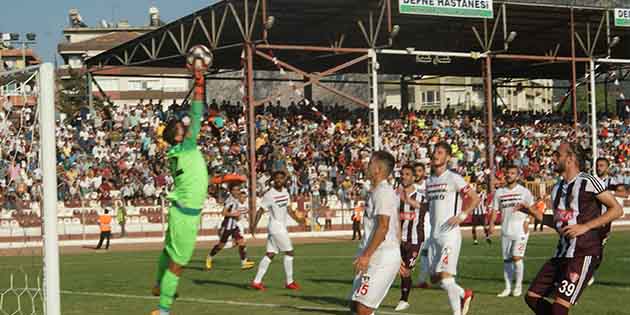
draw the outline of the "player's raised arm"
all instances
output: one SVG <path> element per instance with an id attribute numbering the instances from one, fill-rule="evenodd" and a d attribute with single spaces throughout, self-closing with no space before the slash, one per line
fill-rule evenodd
<path id="1" fill-rule="evenodd" d="M 207 58 L 212 54 L 203 46 L 198 46 L 191 49 L 191 54 L 198 58 L 195 59 L 191 70 L 193 73 L 194 84 L 193 99 L 189 113 L 190 123 L 189 131 L 186 135 L 183 144 L 186 147 L 191 146 L 195 146 L 201 127 L 201 121 L 204 103 L 205 79 L 204 74 L 205 68 L 203 64 L 206 61 L 202 60 Z"/>

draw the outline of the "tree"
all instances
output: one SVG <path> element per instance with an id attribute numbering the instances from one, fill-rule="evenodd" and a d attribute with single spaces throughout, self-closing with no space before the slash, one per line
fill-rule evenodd
<path id="1" fill-rule="evenodd" d="M 59 86 L 57 98 L 58 99 L 57 106 L 57 110 L 67 115 L 67 117 L 72 117 L 77 114 L 82 107 L 88 106 L 89 99 L 88 96 L 87 84 L 85 76 L 81 75 L 80 71 L 69 69 L 69 79 L 61 80 L 59 78 L 58 86 Z M 104 104 L 103 100 L 95 96 L 93 99 L 94 108 L 98 110 L 102 108 Z"/>

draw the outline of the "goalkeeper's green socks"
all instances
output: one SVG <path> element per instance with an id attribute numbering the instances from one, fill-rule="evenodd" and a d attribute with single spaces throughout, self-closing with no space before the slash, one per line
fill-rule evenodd
<path id="1" fill-rule="evenodd" d="M 169 264 L 169 257 L 165 250 L 163 250 L 159 258 L 157 275 L 156 280 L 157 285 L 159 286 L 161 282 L 165 272 L 168 268 Z"/>
<path id="2" fill-rule="evenodd" d="M 179 277 L 169 270 L 166 270 L 162 279 L 160 283 L 160 295 L 159 306 L 160 310 L 170 310 L 174 300 L 177 287 L 179 281 Z"/>

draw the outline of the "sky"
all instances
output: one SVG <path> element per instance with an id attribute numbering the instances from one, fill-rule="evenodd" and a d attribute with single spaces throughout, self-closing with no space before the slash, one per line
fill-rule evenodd
<path id="1" fill-rule="evenodd" d="M 20 0 L 16 1 L 0 0 L 0 33 L 20 33 L 23 39 L 26 33 L 32 32 L 37 34 L 37 42 L 33 47 L 38 55 L 45 61 L 53 63 L 55 57 L 61 65 L 62 59 L 56 54 L 56 46 L 63 38 L 62 34 L 63 28 L 68 25 L 68 12 L 70 8 L 77 8 L 86 24 L 93 26 L 99 25 L 101 20 L 113 21 L 128 20 L 132 26 L 141 25 L 147 25 L 149 19 L 148 10 L 151 5 L 157 6 L 160 10 L 161 19 L 166 23 L 210 5 L 215 0 L 188 0 L 184 1 L 162 0 Z M 5 7 L 9 3 L 9 8 Z"/>

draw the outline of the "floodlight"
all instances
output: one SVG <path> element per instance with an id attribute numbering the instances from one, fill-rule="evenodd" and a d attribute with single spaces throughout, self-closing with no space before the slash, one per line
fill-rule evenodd
<path id="1" fill-rule="evenodd" d="M 618 44 L 619 44 L 620 40 L 620 37 L 618 36 L 614 36 L 609 45 L 609 48 L 613 48 L 614 47 Z"/>
<path id="2" fill-rule="evenodd" d="M 268 16 L 267 19 L 264 24 L 264 28 L 267 30 L 270 30 L 273 26 L 275 22 L 275 17 L 273 16 Z"/>
<path id="3" fill-rule="evenodd" d="M 394 25 L 391 32 L 389 36 L 391 40 L 392 39 L 393 39 L 399 34 L 400 30 L 400 26 L 398 25 Z"/>
<path id="4" fill-rule="evenodd" d="M 511 31 L 508 36 L 506 40 L 506 43 L 510 43 L 514 41 L 514 40 L 517 36 L 518 35 L 516 31 Z"/>

